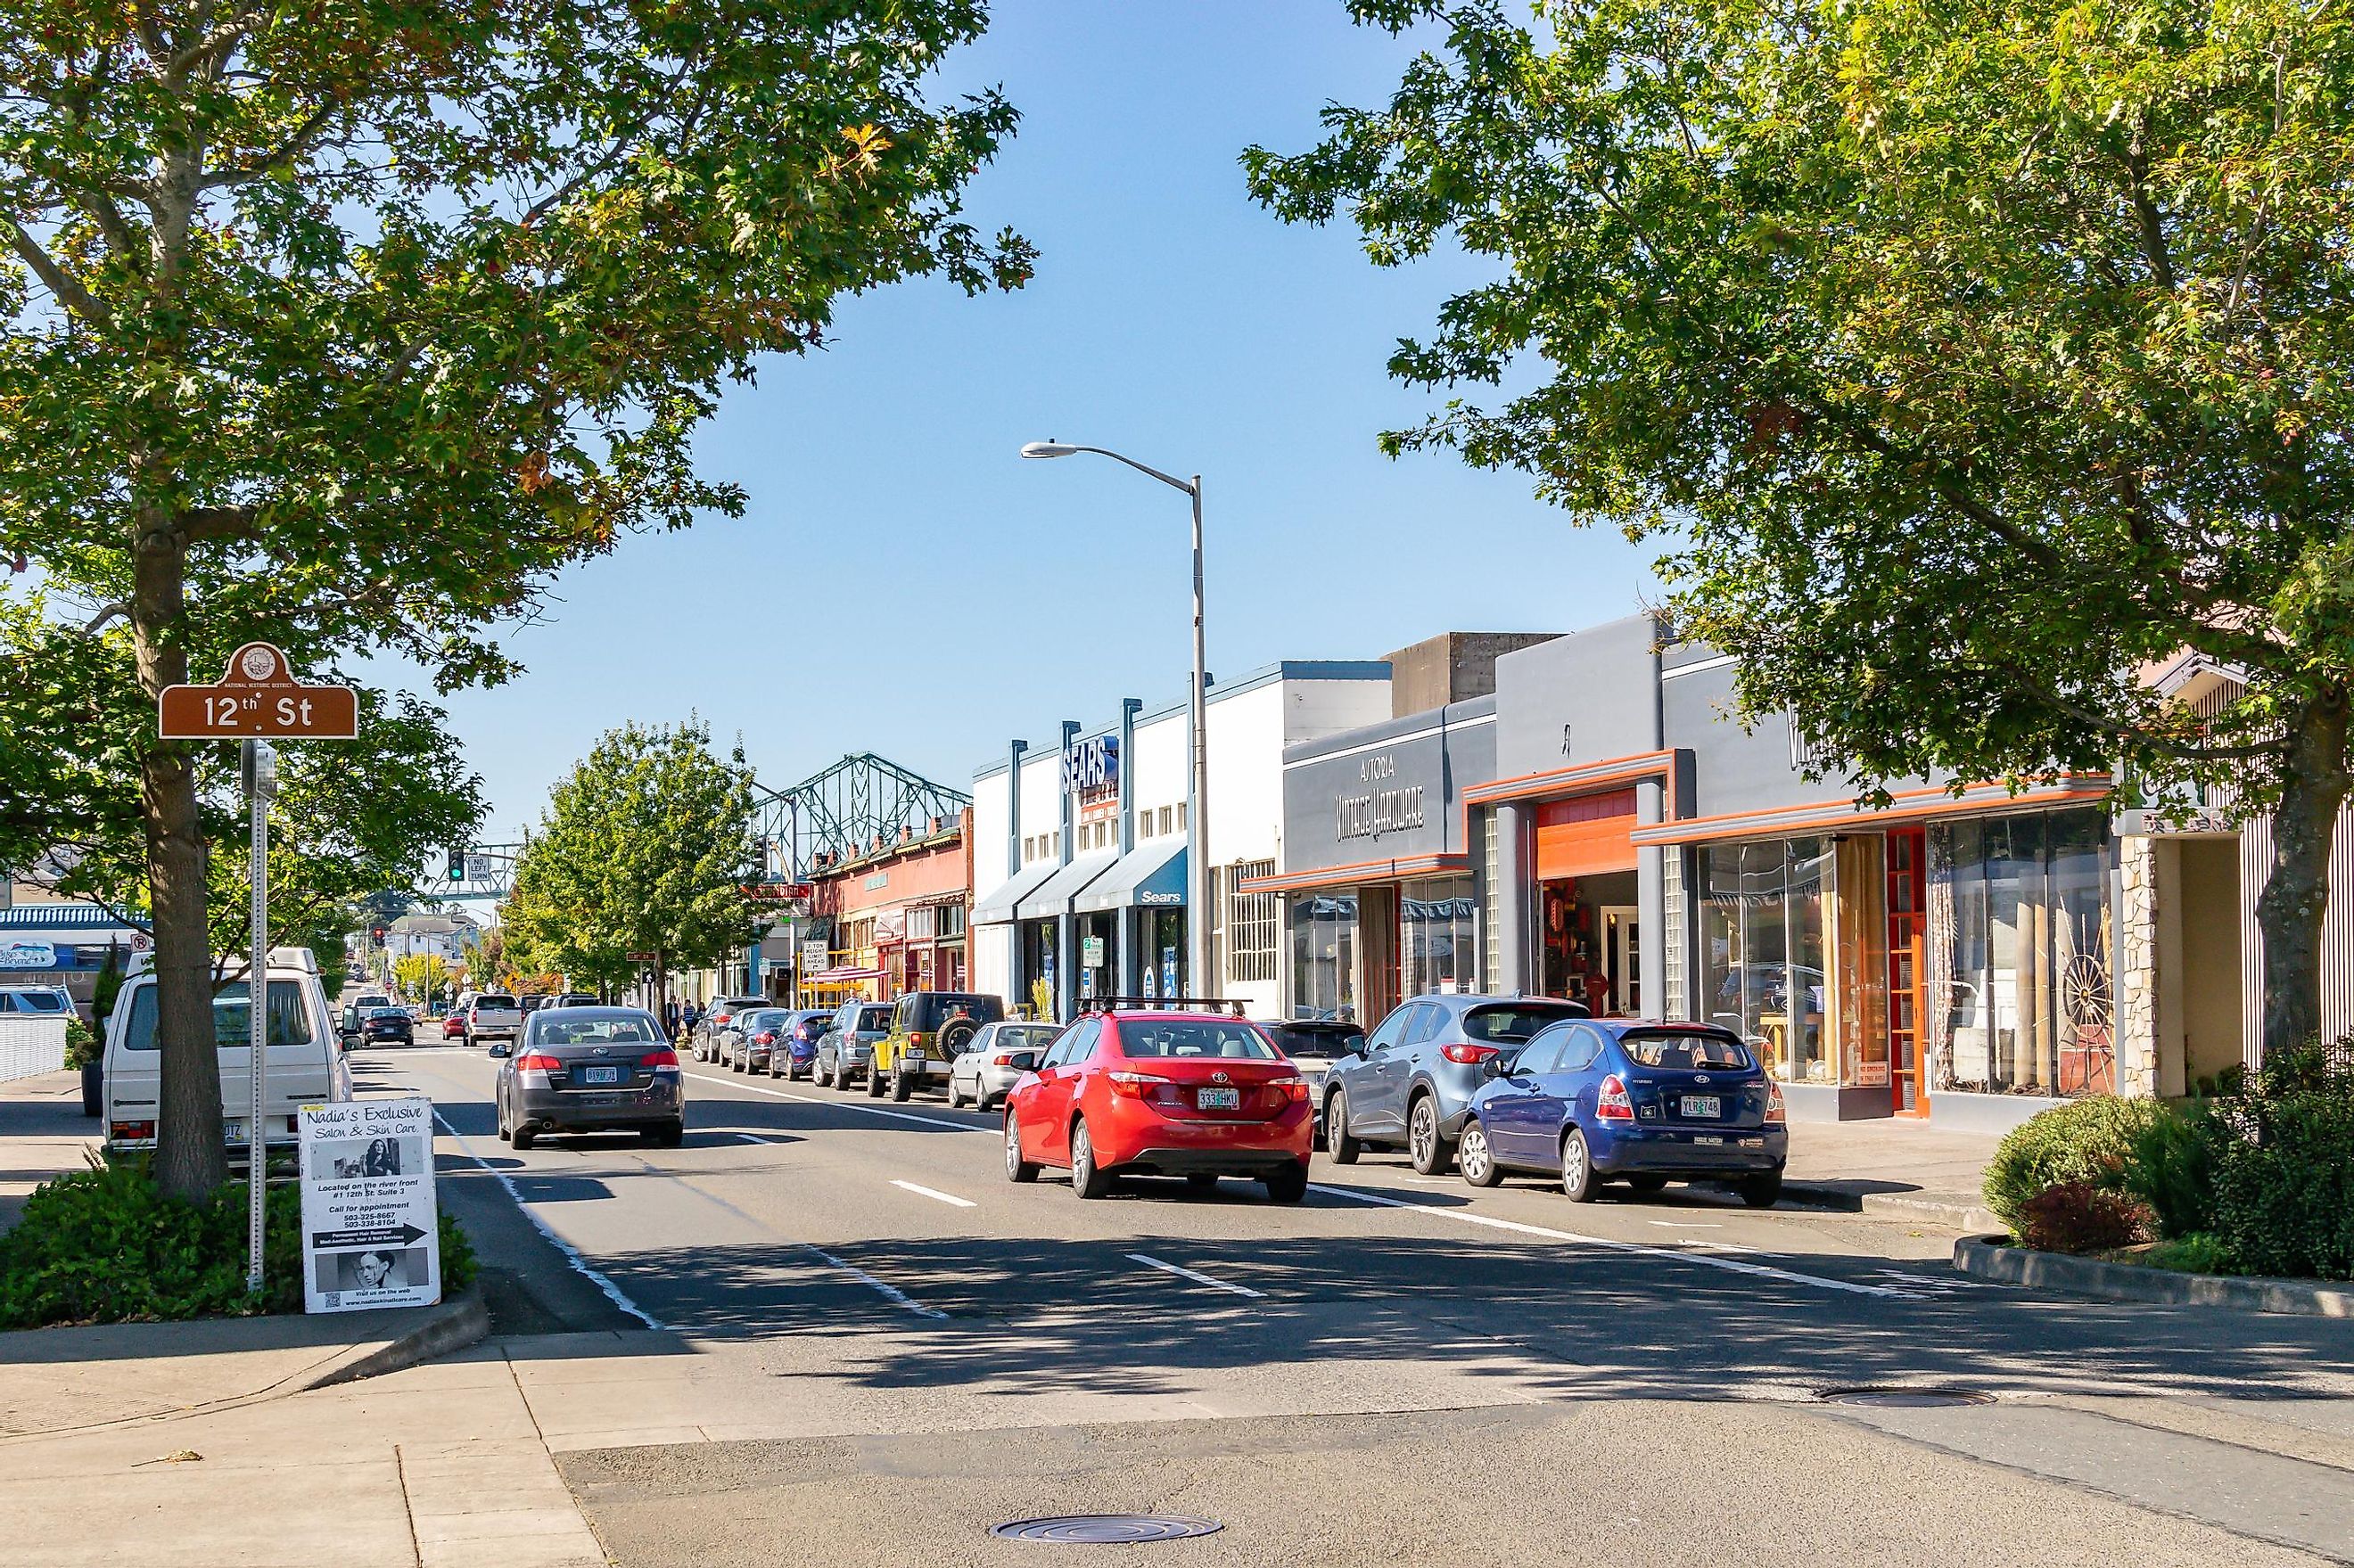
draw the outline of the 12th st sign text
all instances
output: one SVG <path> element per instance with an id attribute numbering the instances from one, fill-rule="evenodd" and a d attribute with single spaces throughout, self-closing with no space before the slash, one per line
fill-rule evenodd
<path id="1" fill-rule="evenodd" d="M 221 682 L 216 684 L 182 684 L 166 687 L 159 697 L 159 731 L 162 738 L 354 738 L 357 732 L 356 694 L 349 686 L 304 684 L 294 678 L 285 654 L 270 643 L 247 643 L 233 654 Z"/>

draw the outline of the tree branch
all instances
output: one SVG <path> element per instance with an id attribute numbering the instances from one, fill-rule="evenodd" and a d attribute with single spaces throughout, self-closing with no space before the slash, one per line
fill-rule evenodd
<path id="1" fill-rule="evenodd" d="M 0 222 L 5 222 L 12 249 L 70 313 L 101 328 L 111 328 L 114 320 L 110 307 L 89 292 L 79 281 L 64 270 L 14 217 L 0 217 Z"/>

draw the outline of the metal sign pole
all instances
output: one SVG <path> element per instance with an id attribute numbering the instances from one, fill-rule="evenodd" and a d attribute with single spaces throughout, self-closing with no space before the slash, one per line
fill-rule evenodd
<path id="1" fill-rule="evenodd" d="M 249 1262 L 247 1284 L 251 1294 L 262 1289 L 267 1163 L 266 1119 L 268 838 L 267 804 L 275 792 L 275 758 L 270 747 L 259 739 L 242 742 L 241 771 L 250 807 L 250 916 L 249 976 Z"/>

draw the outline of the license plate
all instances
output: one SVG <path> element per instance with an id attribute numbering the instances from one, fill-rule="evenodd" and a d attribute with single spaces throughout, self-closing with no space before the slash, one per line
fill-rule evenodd
<path id="1" fill-rule="evenodd" d="M 620 1082 L 619 1066 L 588 1066 L 579 1070 L 580 1081 L 587 1086 L 614 1086 Z"/>
<path id="2" fill-rule="evenodd" d="M 1720 1097 L 1686 1095 L 1681 1098 L 1681 1114 L 1688 1118 L 1716 1118 L 1722 1115 L 1722 1101 Z"/>
<path id="3" fill-rule="evenodd" d="M 1203 1109 L 1235 1109 L 1239 1107 L 1240 1091 L 1235 1088 L 1202 1088 L 1197 1093 L 1197 1107 Z"/>
<path id="4" fill-rule="evenodd" d="M 231 1143 L 242 1143 L 248 1140 L 248 1132 L 246 1124 L 242 1119 L 233 1118 L 224 1122 L 225 1141 Z"/>

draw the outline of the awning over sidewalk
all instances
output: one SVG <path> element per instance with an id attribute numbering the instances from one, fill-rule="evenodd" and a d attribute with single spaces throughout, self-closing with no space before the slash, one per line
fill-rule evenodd
<path id="1" fill-rule="evenodd" d="M 851 990 L 866 981 L 881 978 L 884 972 L 880 967 L 841 966 L 818 972 L 804 979 L 801 982 L 803 989 L 822 990 Z"/>
<path id="2" fill-rule="evenodd" d="M 1056 917 L 1072 911 L 1072 899 L 1114 865 L 1119 857 L 1113 851 L 1100 851 L 1076 858 L 1017 903 L 1017 915 L 1023 919 Z"/>
<path id="3" fill-rule="evenodd" d="M 1176 907 L 1185 902 L 1187 872 L 1186 842 L 1182 836 L 1167 836 L 1139 846 L 1118 859 L 1113 867 L 1071 899 L 1074 913 L 1096 913 L 1137 906 Z"/>
<path id="4" fill-rule="evenodd" d="M 1012 877 L 975 901 L 970 919 L 973 925 L 1005 924 L 1015 919 L 1018 902 L 1061 869 L 1058 862 L 1041 858 L 1023 867 Z"/>

